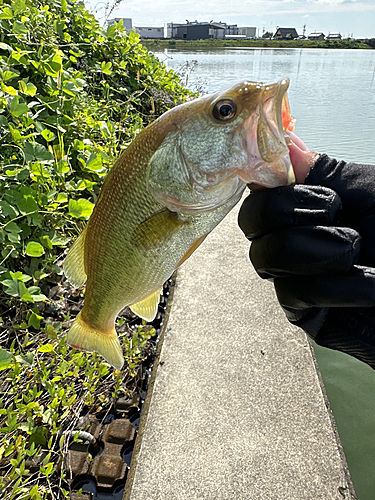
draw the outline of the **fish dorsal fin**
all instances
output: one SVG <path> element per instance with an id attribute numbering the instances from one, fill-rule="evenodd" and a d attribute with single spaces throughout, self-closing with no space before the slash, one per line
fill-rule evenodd
<path id="1" fill-rule="evenodd" d="M 135 304 L 131 305 L 130 308 L 135 314 L 149 322 L 154 320 L 156 316 L 161 293 L 162 293 L 162 287 L 157 290 L 144 299 Z"/>
<path id="2" fill-rule="evenodd" d="M 63 269 L 66 276 L 69 282 L 74 286 L 78 288 L 84 284 L 87 278 L 87 275 L 85 269 L 84 253 L 84 249 L 86 233 L 87 225 L 73 245 L 69 251 L 64 261 L 63 265 Z"/>

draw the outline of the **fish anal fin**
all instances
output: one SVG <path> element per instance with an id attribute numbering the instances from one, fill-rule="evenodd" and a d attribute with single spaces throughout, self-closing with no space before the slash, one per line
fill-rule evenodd
<path id="1" fill-rule="evenodd" d="M 157 290 L 144 299 L 135 304 L 131 305 L 130 308 L 135 314 L 149 322 L 154 320 L 156 316 L 158 309 L 158 305 L 160 300 L 160 296 L 162 292 L 162 287 Z"/>
<path id="2" fill-rule="evenodd" d="M 181 266 L 204 241 L 208 234 L 206 234 L 197 239 L 185 254 L 182 258 L 177 265 L 177 268 Z"/>
<path id="3" fill-rule="evenodd" d="M 86 227 L 79 236 L 69 251 L 64 261 L 63 265 L 63 269 L 66 276 L 69 282 L 74 286 L 78 288 L 84 284 L 87 278 L 85 267 L 84 250 L 87 225 Z"/>
<path id="4" fill-rule="evenodd" d="M 110 331 L 103 332 L 90 327 L 83 319 L 82 320 L 81 311 L 77 316 L 67 335 L 66 341 L 71 347 L 87 351 L 95 351 L 102 355 L 107 362 L 115 368 L 120 370 L 124 363 L 123 355 L 119 340 L 114 326 Z"/>

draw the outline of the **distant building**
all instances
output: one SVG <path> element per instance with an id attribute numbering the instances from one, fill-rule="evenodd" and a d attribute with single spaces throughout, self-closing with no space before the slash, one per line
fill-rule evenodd
<path id="1" fill-rule="evenodd" d="M 140 35 L 140 37 L 144 39 L 149 38 L 155 39 L 158 38 L 164 38 L 164 27 L 142 27 L 136 26 L 138 27 L 134 27 L 134 31 Z"/>
<path id="2" fill-rule="evenodd" d="M 226 23 L 220 22 L 219 23 L 215 23 L 215 24 L 223 27 L 224 29 L 224 34 L 225 36 L 229 36 L 231 35 L 235 36 L 239 34 L 239 29 L 237 25 L 237 24 L 230 25 Z"/>
<path id="3" fill-rule="evenodd" d="M 325 39 L 325 37 L 324 33 L 320 32 L 313 32 L 315 33 L 311 33 L 308 35 L 308 39 L 311 40 L 317 41 L 321 41 Z"/>
<path id="4" fill-rule="evenodd" d="M 274 39 L 285 40 L 297 39 L 298 38 L 298 34 L 295 28 L 282 28 L 278 27 L 273 37 Z"/>
<path id="5" fill-rule="evenodd" d="M 226 23 L 202 22 L 195 21 L 193 22 L 186 22 L 185 24 L 175 23 L 167 23 L 167 38 L 180 39 L 193 40 L 214 38 L 215 39 L 224 39 L 226 35 L 234 35 L 238 34 L 238 30 L 237 25 L 227 25 Z"/>
<path id="6" fill-rule="evenodd" d="M 107 25 L 109 26 L 113 25 L 121 20 L 123 21 L 123 25 L 128 32 L 129 30 L 129 32 L 133 30 L 132 21 L 132 19 L 130 18 L 115 18 L 107 21 Z"/>
<path id="7" fill-rule="evenodd" d="M 238 34 L 241 35 L 245 35 L 246 38 L 256 38 L 256 34 L 257 28 L 255 27 L 238 27 Z"/>
<path id="8" fill-rule="evenodd" d="M 339 33 L 329 33 L 327 37 L 325 38 L 328 40 L 340 40 L 342 39 L 342 35 Z"/>

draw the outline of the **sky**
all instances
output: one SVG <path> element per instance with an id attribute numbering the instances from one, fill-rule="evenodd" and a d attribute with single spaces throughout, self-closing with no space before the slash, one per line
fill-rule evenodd
<path id="1" fill-rule="evenodd" d="M 165 26 L 169 22 L 183 23 L 187 20 L 203 22 L 211 21 L 224 22 L 241 26 L 257 26 L 260 37 L 264 30 L 274 33 L 277 27 L 296 27 L 298 34 L 303 34 L 303 26 L 306 25 L 306 35 L 312 32 L 323 32 L 326 36 L 330 32 L 340 32 L 343 37 L 353 36 L 355 38 L 375 38 L 375 0 L 202 0 L 106 0 L 112 6 L 115 1 L 119 4 L 110 17 L 119 17 L 132 18 L 134 26 Z M 105 1 L 85 0 L 86 6 L 98 19 L 103 21 Z"/>

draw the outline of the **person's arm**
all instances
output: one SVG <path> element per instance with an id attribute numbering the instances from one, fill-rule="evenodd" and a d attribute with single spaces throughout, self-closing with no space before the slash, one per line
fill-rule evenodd
<path id="1" fill-rule="evenodd" d="M 252 192 L 244 202 L 239 213 L 239 225 L 247 237 L 251 240 L 250 259 L 261 278 L 273 279 L 278 299 L 288 318 L 292 323 L 304 329 L 318 344 L 345 352 L 360 359 L 375 369 L 375 166 L 339 162 L 324 155 L 320 156 L 297 144 L 294 138 L 290 148 L 292 162 L 296 173 L 297 181 L 306 183 L 298 185 Z"/>

